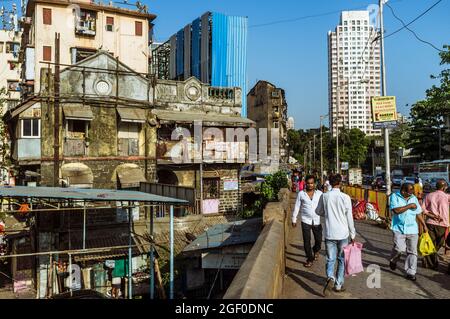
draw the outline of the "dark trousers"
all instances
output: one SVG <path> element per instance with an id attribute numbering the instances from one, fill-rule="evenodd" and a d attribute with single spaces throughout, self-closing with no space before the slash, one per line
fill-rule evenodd
<path id="1" fill-rule="evenodd" d="M 320 225 L 309 225 L 305 223 L 302 222 L 302 229 L 303 239 L 305 251 L 307 257 L 307 261 L 310 262 L 314 261 L 314 254 L 318 253 L 321 249 L 322 243 L 322 226 Z M 314 246 L 312 249 L 311 244 L 311 231 L 312 231 L 314 238 Z"/>
<path id="2" fill-rule="evenodd" d="M 445 237 L 446 228 L 444 227 L 428 224 L 427 225 L 429 232 L 429 234 L 438 252 L 444 243 Z M 431 254 L 433 255 L 425 256 L 423 260 L 423 264 L 425 268 L 436 269 L 437 269 L 439 264 L 438 259 L 438 255 L 436 254 Z"/>

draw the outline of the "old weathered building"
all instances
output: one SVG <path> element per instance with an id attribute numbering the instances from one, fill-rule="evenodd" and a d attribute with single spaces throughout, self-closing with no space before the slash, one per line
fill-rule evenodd
<path id="1" fill-rule="evenodd" d="M 248 118 L 256 122 L 258 129 L 268 129 L 268 154 L 272 154 L 271 145 L 273 130 L 278 130 L 278 141 L 280 161 L 284 163 L 287 163 L 289 156 L 287 149 L 287 104 L 285 96 L 285 91 L 266 81 L 259 81 L 250 91 L 247 96 L 247 106 Z"/>
<path id="2" fill-rule="evenodd" d="M 70 67 L 63 69 L 60 74 L 60 95 L 55 106 L 54 75 L 50 69 L 42 69 L 42 80 L 41 95 L 26 101 L 7 113 L 5 117 L 13 137 L 12 150 L 13 157 L 19 169 L 18 184 L 24 184 L 29 175 L 40 176 L 40 185 L 50 186 L 54 184 L 54 164 L 58 165 L 58 185 L 93 188 L 137 188 L 140 182 L 146 181 L 197 188 L 204 213 L 216 213 L 237 212 L 240 203 L 239 176 L 240 165 L 247 161 L 245 141 L 225 141 L 227 129 L 246 128 L 253 125 L 253 121 L 241 117 L 241 90 L 237 88 L 214 88 L 204 84 L 193 78 L 183 81 L 154 80 L 137 73 L 107 52 L 101 51 Z M 195 120 L 201 125 L 199 136 L 202 145 L 200 159 L 194 160 L 195 153 L 188 162 L 178 163 L 177 158 L 180 153 L 180 141 L 172 136 L 180 130 L 187 130 L 190 136 L 183 136 L 189 144 L 189 153 L 201 143 L 194 144 Z M 224 141 L 218 141 L 207 130 L 212 128 L 216 128 L 223 133 Z M 226 155 L 231 148 L 245 154 L 228 161 Z M 55 111 L 59 108 L 59 131 L 55 132 Z M 58 147 L 59 151 L 55 159 L 55 134 L 59 135 Z M 213 158 L 205 157 L 212 152 Z"/>
<path id="3" fill-rule="evenodd" d="M 43 67 L 52 67 L 56 57 L 55 33 L 60 33 L 59 59 L 63 67 L 76 63 L 94 54 L 100 49 L 109 52 L 137 72 L 148 73 L 150 36 L 153 25 L 152 21 L 157 17 L 153 14 L 149 13 L 146 7 L 140 7 L 136 10 L 132 10 L 88 0 L 72 0 L 68 1 L 56 0 L 31 0 L 27 2 L 25 15 L 22 20 L 23 34 L 22 38 L 20 59 L 23 63 L 22 74 L 24 97 L 38 94 L 41 86 L 40 71 Z M 130 54 L 130 48 L 133 48 L 133 54 Z"/>

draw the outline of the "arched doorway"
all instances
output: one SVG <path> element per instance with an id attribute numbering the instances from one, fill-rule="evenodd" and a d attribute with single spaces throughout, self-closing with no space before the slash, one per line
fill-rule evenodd
<path id="1" fill-rule="evenodd" d="M 62 165 L 61 169 L 62 177 L 67 186 L 75 188 L 93 188 L 93 175 L 91 169 L 87 165 L 80 163 L 68 163 L 63 165 Z"/>
<path id="2" fill-rule="evenodd" d="M 167 169 L 162 169 L 157 171 L 157 175 L 158 183 L 161 184 L 171 185 L 175 185 L 175 186 L 179 184 L 178 178 L 175 173 L 171 170 Z"/>

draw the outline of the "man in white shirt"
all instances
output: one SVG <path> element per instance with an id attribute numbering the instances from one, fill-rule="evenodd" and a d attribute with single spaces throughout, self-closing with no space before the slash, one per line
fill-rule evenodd
<path id="1" fill-rule="evenodd" d="M 330 177 L 330 183 L 333 188 L 330 192 L 323 194 L 319 202 L 316 212 L 319 216 L 324 216 L 325 222 L 325 241 L 327 253 L 327 262 L 326 267 L 327 277 L 327 281 L 323 291 L 325 297 L 333 285 L 335 292 L 344 292 L 344 274 L 345 270 L 344 259 L 344 247 L 348 245 L 348 238 L 350 237 L 353 244 L 356 233 L 354 226 L 352 211 L 352 205 L 350 197 L 346 194 L 341 192 L 340 188 L 342 181 L 342 176 L 338 174 Z M 335 276 L 335 270 L 336 258 L 338 262 L 337 270 Z"/>
<path id="2" fill-rule="evenodd" d="M 299 212 L 301 212 L 301 222 L 304 246 L 305 252 L 308 260 L 304 264 L 305 267 L 310 268 L 315 260 L 317 260 L 321 249 L 322 241 L 322 227 L 320 221 L 320 216 L 317 215 L 315 211 L 322 194 L 321 190 L 316 190 L 315 181 L 315 176 L 306 176 L 306 189 L 298 193 L 298 194 L 294 210 L 292 216 L 292 226 L 297 228 L 297 217 Z M 311 230 L 314 237 L 314 248 L 311 247 Z"/>

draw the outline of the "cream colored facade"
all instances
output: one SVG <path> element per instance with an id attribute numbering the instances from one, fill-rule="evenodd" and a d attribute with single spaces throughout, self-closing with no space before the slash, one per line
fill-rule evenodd
<path id="1" fill-rule="evenodd" d="M 0 88 L 6 88 L 6 96 L 1 98 L 6 98 L 6 102 L 2 107 L 0 111 L 0 115 L 3 115 L 7 110 L 9 108 L 15 105 L 20 99 L 20 89 L 19 85 L 20 75 L 20 65 L 18 62 L 18 57 L 21 37 L 21 33 L 8 30 L 0 30 Z"/>
<path id="2" fill-rule="evenodd" d="M 41 67 L 47 67 L 44 60 L 44 47 L 50 47 L 51 62 L 55 62 L 55 33 L 60 33 L 60 63 L 68 65 L 75 63 L 73 48 L 85 50 L 96 50 L 101 49 L 109 52 L 137 72 L 148 73 L 149 50 L 149 33 L 154 15 L 107 5 L 92 4 L 88 1 L 73 1 L 65 2 L 57 0 L 37 0 L 28 4 L 27 14 L 31 19 L 26 41 L 27 45 L 31 50 L 24 55 L 26 60 L 30 54 L 34 54 L 34 92 L 38 94 L 40 86 L 39 76 Z M 77 26 L 76 11 L 83 19 L 83 13 L 89 11 L 97 16 L 92 18 L 95 28 L 95 34 L 79 34 Z M 51 14 L 51 24 L 44 23 L 44 9 Z M 112 27 L 107 27 L 107 19 L 113 22 Z M 141 32 L 137 31 L 137 24 L 141 25 Z"/>

